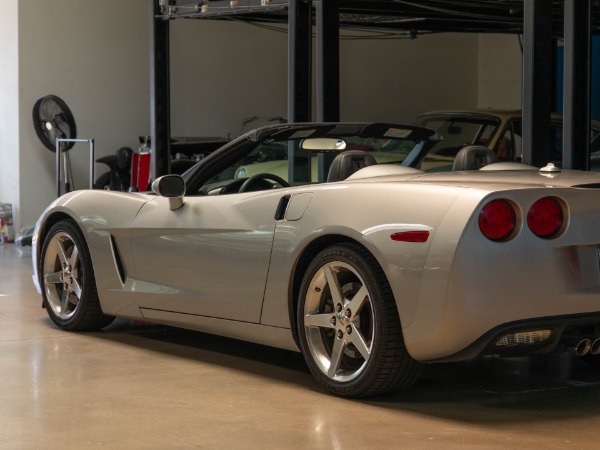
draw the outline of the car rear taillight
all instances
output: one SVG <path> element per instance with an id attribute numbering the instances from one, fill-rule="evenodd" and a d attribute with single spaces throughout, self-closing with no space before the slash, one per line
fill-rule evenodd
<path id="1" fill-rule="evenodd" d="M 516 227 L 516 221 L 517 219 L 515 210 L 512 204 L 506 200 L 498 199 L 490 202 L 483 207 L 479 216 L 479 227 L 484 236 L 491 240 L 500 241 L 507 239 L 512 235 Z"/>
<path id="2" fill-rule="evenodd" d="M 564 212 L 561 204 L 555 197 L 544 197 L 535 202 L 531 207 L 527 215 L 527 224 L 532 232 L 539 237 L 548 239 L 556 236 L 562 228 L 564 221 Z"/>

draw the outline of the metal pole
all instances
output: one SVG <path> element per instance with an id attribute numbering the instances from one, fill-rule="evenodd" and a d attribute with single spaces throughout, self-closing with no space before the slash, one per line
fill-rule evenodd
<path id="1" fill-rule="evenodd" d="M 288 119 L 289 123 L 310 121 L 311 113 L 311 100 L 312 32 L 312 2 L 304 0 L 290 0 L 288 15 Z"/>
<path id="2" fill-rule="evenodd" d="M 56 177 L 57 197 L 60 197 L 61 193 L 61 183 L 60 179 L 61 175 L 60 163 L 60 159 L 62 152 L 60 143 L 89 143 L 89 152 L 90 164 L 89 162 L 90 175 L 89 188 L 93 189 L 95 174 L 94 164 L 95 160 L 95 143 L 94 139 L 77 139 L 57 138 L 55 142 L 56 152 Z M 70 174 L 68 172 L 66 164 L 65 167 L 65 179 L 67 184 L 70 178 Z"/>
<path id="3" fill-rule="evenodd" d="M 151 131 L 151 177 L 155 179 L 170 172 L 171 153 L 170 148 L 170 79 L 169 30 L 169 21 L 157 19 L 155 15 L 161 10 L 160 0 L 150 0 L 150 81 Z"/>
<path id="4" fill-rule="evenodd" d="M 590 82 L 591 40 L 591 0 L 565 0 L 564 7 L 564 76 L 563 103 L 564 107 L 563 118 L 563 168 L 570 169 L 588 170 L 589 166 L 590 122 L 590 96 L 591 86 Z"/>
<path id="5" fill-rule="evenodd" d="M 523 162 L 530 165 L 543 166 L 553 158 L 551 152 L 554 147 L 551 132 L 552 92 L 554 88 L 551 73 L 553 53 L 552 18 L 552 1 L 546 0 L 528 0 L 523 2 L 524 12 L 523 59 Z"/>
<path id="6" fill-rule="evenodd" d="M 340 110 L 339 105 L 340 101 L 339 86 L 339 0 L 316 1 L 316 29 L 317 41 L 316 45 L 317 57 L 317 121 L 322 122 L 335 122 L 340 120 Z M 325 181 L 332 160 L 336 155 L 318 153 L 318 181 Z"/>
<path id="7" fill-rule="evenodd" d="M 316 28 L 317 42 L 316 46 L 317 58 L 317 121 L 333 122 L 340 120 L 340 112 L 339 105 L 340 101 L 339 86 L 339 0 L 317 1 L 316 16 Z"/>
<path id="8" fill-rule="evenodd" d="M 57 194 L 57 198 L 60 197 L 61 193 L 61 171 L 60 166 L 61 168 L 60 160 L 61 154 L 60 141 L 58 138 L 55 142 L 56 164 L 56 182 Z"/>
<path id="9" fill-rule="evenodd" d="M 290 0 L 288 15 L 288 123 L 311 121 L 312 53 L 312 2 L 304 0 Z M 289 182 L 311 182 L 311 156 L 306 152 L 302 152 L 298 143 L 290 142 L 288 149 L 289 169 L 288 178 Z"/>

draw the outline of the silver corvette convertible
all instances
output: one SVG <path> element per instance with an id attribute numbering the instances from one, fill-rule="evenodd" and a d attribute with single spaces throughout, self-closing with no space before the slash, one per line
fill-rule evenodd
<path id="1" fill-rule="evenodd" d="M 149 193 L 127 193 L 93 190 L 72 192 L 54 201 L 39 218 L 33 238 L 34 280 L 50 318 L 64 331 L 100 330 L 118 316 L 191 329 L 301 352 L 316 380 L 328 391 L 346 397 L 372 396 L 412 385 L 425 363 L 466 360 L 488 355 L 513 356 L 568 350 L 596 365 L 600 360 L 600 174 L 561 170 L 551 164 L 541 169 L 512 162 L 498 162 L 495 154 L 485 147 L 470 144 L 454 155 L 428 151 L 441 139 L 430 129 L 393 124 L 322 123 L 318 124 L 281 124 L 254 130 L 225 145 L 182 175 L 158 177 Z"/>

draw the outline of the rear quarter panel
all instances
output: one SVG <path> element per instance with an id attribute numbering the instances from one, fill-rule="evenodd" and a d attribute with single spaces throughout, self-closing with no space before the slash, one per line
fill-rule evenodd
<path id="1" fill-rule="evenodd" d="M 442 280 L 438 280 L 439 287 L 435 288 L 434 250 L 430 250 L 419 298 L 418 308 L 413 322 L 403 330 L 407 346 L 412 356 L 419 360 L 433 360 L 457 353 L 488 331 L 500 325 L 521 320 L 600 311 L 600 277 L 599 260 L 600 238 L 600 192 L 595 189 L 531 189 L 491 193 L 475 211 L 465 230 L 456 249 L 444 290 Z M 495 242 L 485 238 L 478 228 L 478 213 L 483 205 L 493 198 L 505 198 L 513 201 L 517 208 L 519 223 L 516 235 L 507 242 Z M 553 239 L 542 239 L 532 234 L 526 223 L 526 214 L 534 201 L 549 195 L 559 198 L 566 205 L 568 220 L 559 236 Z"/>
<path id="2" fill-rule="evenodd" d="M 436 293 L 444 292 L 457 243 L 474 208 L 485 193 L 456 186 L 433 186 L 420 183 L 377 183 L 356 181 L 303 188 L 304 192 L 312 192 L 312 198 L 303 216 L 295 221 L 283 220 L 277 223 L 261 323 L 274 326 L 294 327 L 293 311 L 295 299 L 292 290 L 294 278 L 305 275 L 295 269 L 302 254 L 315 240 L 338 236 L 360 243 L 374 255 L 390 282 L 395 297 L 403 328 L 413 323 L 418 306 L 420 290 L 425 278 Z M 389 237 L 396 231 L 426 230 L 431 232 L 426 243 L 395 242 Z"/>

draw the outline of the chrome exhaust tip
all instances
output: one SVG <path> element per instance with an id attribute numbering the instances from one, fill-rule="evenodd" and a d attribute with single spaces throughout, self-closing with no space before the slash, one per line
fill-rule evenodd
<path id="1" fill-rule="evenodd" d="M 577 356 L 583 356 L 587 354 L 590 350 L 592 346 L 592 342 L 587 338 L 567 338 L 564 342 L 569 352 L 574 354 Z M 598 342 L 598 350 L 600 353 L 600 342 Z"/>
<path id="2" fill-rule="evenodd" d="M 591 340 L 591 346 L 589 352 L 591 354 L 595 355 L 600 354 L 600 337 L 593 337 Z"/>

